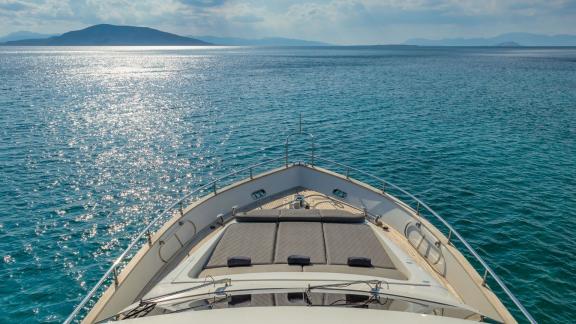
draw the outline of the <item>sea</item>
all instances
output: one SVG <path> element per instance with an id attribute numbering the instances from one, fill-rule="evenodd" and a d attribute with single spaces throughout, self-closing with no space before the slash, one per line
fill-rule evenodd
<path id="1" fill-rule="evenodd" d="M 393 182 L 422 199 L 466 238 L 540 323 L 567 323 L 576 321 L 576 48 L 365 47 L 0 47 L 0 299 L 2 323 L 62 322 L 139 232 L 169 204 L 209 181 L 266 159 L 282 157 L 285 137 L 301 128 L 315 137 L 315 155 L 360 169 Z M 294 136 L 290 147 L 307 153 L 312 143 L 307 136 Z M 513 309 L 513 305 L 501 290 L 494 290 Z M 350 175 L 369 182 L 360 173 Z M 325 167 L 340 172 L 334 164 Z"/>

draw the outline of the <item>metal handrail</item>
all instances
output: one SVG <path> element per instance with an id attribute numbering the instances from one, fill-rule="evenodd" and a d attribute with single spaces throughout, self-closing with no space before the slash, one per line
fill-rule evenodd
<path id="1" fill-rule="evenodd" d="M 210 188 L 215 188 L 217 183 L 246 171 L 249 170 L 251 177 L 254 168 L 283 159 L 283 157 L 278 157 L 278 158 L 267 160 L 250 166 L 225 175 L 207 184 L 196 189 L 182 197 L 167 208 L 154 219 L 136 236 L 105 273 L 96 284 L 82 300 L 64 322 L 66 324 L 71 323 L 78 314 L 86 305 L 107 280 L 113 275 L 116 283 L 117 281 L 117 268 L 124 260 L 144 235 L 149 234 L 150 229 L 161 219 L 170 212 L 175 211 L 175 208 L 180 206 L 184 201 L 197 193 Z"/>
<path id="2" fill-rule="evenodd" d="M 318 157 L 315 157 L 316 160 L 330 163 L 341 167 L 346 168 L 346 175 L 348 179 L 350 170 L 356 172 L 378 181 L 382 183 L 383 186 L 389 186 L 399 191 L 414 200 L 417 204 L 425 209 L 441 222 L 449 230 L 448 243 L 453 234 L 483 267 L 485 271 L 483 277 L 483 283 L 485 285 L 488 273 L 497 282 L 500 287 L 517 307 L 530 323 L 538 323 L 526 309 L 522 304 L 509 289 L 503 281 L 483 259 L 461 235 L 458 231 L 457 231 L 443 218 L 433 210 L 424 202 L 407 191 L 392 183 L 372 174 L 349 166 L 344 164 L 327 159 Z"/>
<path id="3" fill-rule="evenodd" d="M 286 139 L 285 144 L 285 165 L 288 166 L 289 162 L 289 142 L 290 138 L 294 135 L 306 135 L 310 137 L 311 139 L 311 155 L 309 154 L 305 154 L 311 157 L 311 165 L 314 165 L 315 149 L 315 143 L 314 136 L 310 133 L 301 131 L 300 129 L 300 132 L 294 133 L 289 134 Z"/>
<path id="4" fill-rule="evenodd" d="M 297 135 L 307 135 L 311 140 L 311 159 L 310 163 L 313 167 L 314 163 L 315 149 L 315 139 L 314 135 L 308 132 L 303 131 L 302 126 L 302 115 L 300 112 L 299 117 L 299 128 L 298 132 L 294 132 L 287 135 L 284 146 L 285 146 L 285 165 L 288 166 L 289 162 L 289 141 L 292 136 Z"/>
<path id="5" fill-rule="evenodd" d="M 250 171 L 250 179 L 253 175 L 253 169 L 260 166 L 278 161 L 282 159 L 288 159 L 288 153 L 286 152 L 285 156 L 267 160 L 236 171 L 232 172 L 196 189 L 182 197 L 163 211 L 154 219 L 136 236 L 105 273 L 96 284 L 82 300 L 64 322 L 66 324 L 71 323 L 80 312 L 104 284 L 113 274 L 115 282 L 117 282 L 117 268 L 125 259 L 132 250 L 145 235 L 150 233 L 150 229 L 159 222 L 158 221 L 181 205 L 185 200 L 202 191 L 211 188 L 216 188 L 217 183 L 226 179 L 230 178 L 246 171 Z M 422 201 L 407 191 L 390 182 L 372 174 L 335 161 L 315 156 L 313 149 L 311 154 L 304 153 L 305 156 L 311 157 L 312 161 L 317 160 L 333 164 L 342 167 L 346 169 L 346 178 L 349 178 L 350 170 L 381 182 L 383 193 L 385 187 L 389 186 L 399 191 L 412 199 L 438 219 L 443 224 L 449 229 L 448 242 L 453 234 L 466 248 L 483 267 L 485 271 L 483 279 L 485 283 L 488 273 L 494 279 L 506 294 L 513 302 L 530 323 L 537 323 L 531 315 L 492 269 L 461 235 L 445 220 Z M 286 150 L 288 145 L 288 138 L 286 144 Z"/>

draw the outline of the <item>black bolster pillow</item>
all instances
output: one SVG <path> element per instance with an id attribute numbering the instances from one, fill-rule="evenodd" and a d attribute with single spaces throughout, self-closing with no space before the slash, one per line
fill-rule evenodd
<path id="1" fill-rule="evenodd" d="M 309 256 L 297 255 L 290 255 L 287 259 L 288 264 L 291 265 L 310 265 L 310 258 Z"/>
<path id="2" fill-rule="evenodd" d="M 227 260 L 227 266 L 230 267 L 236 267 L 247 266 L 251 266 L 251 259 L 250 257 L 242 256 L 235 256 L 233 257 L 229 257 Z"/>
<path id="3" fill-rule="evenodd" d="M 366 257 L 349 257 L 347 262 L 349 266 L 358 267 L 372 267 L 371 259 Z"/>

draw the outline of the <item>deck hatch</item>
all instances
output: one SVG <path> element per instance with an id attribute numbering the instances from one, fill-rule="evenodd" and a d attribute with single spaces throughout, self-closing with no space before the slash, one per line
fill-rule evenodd
<path id="1" fill-rule="evenodd" d="M 347 193 L 343 191 L 340 189 L 337 188 L 332 191 L 332 192 L 335 196 L 341 198 L 341 199 L 345 199 L 347 197 Z"/>
<path id="2" fill-rule="evenodd" d="M 251 197 L 255 200 L 258 200 L 265 197 L 266 195 L 266 191 L 264 189 L 260 189 L 251 193 Z"/>

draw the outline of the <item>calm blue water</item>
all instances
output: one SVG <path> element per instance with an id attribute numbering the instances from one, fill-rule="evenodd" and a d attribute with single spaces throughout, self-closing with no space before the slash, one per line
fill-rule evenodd
<path id="1" fill-rule="evenodd" d="M 3 259 L 0 270 L 0 322 L 61 322 L 145 223 L 174 198 L 215 177 L 259 160 L 249 152 L 283 142 L 285 134 L 296 127 L 298 112 L 304 113 L 305 128 L 318 136 L 319 154 L 374 173 L 398 183 L 424 199 L 455 226 L 487 260 L 540 322 L 572 322 L 576 315 L 576 74 L 576 49 L 387 49 L 383 48 L 265 49 L 231 48 L 205 49 L 0 48 L 0 252 Z"/>

